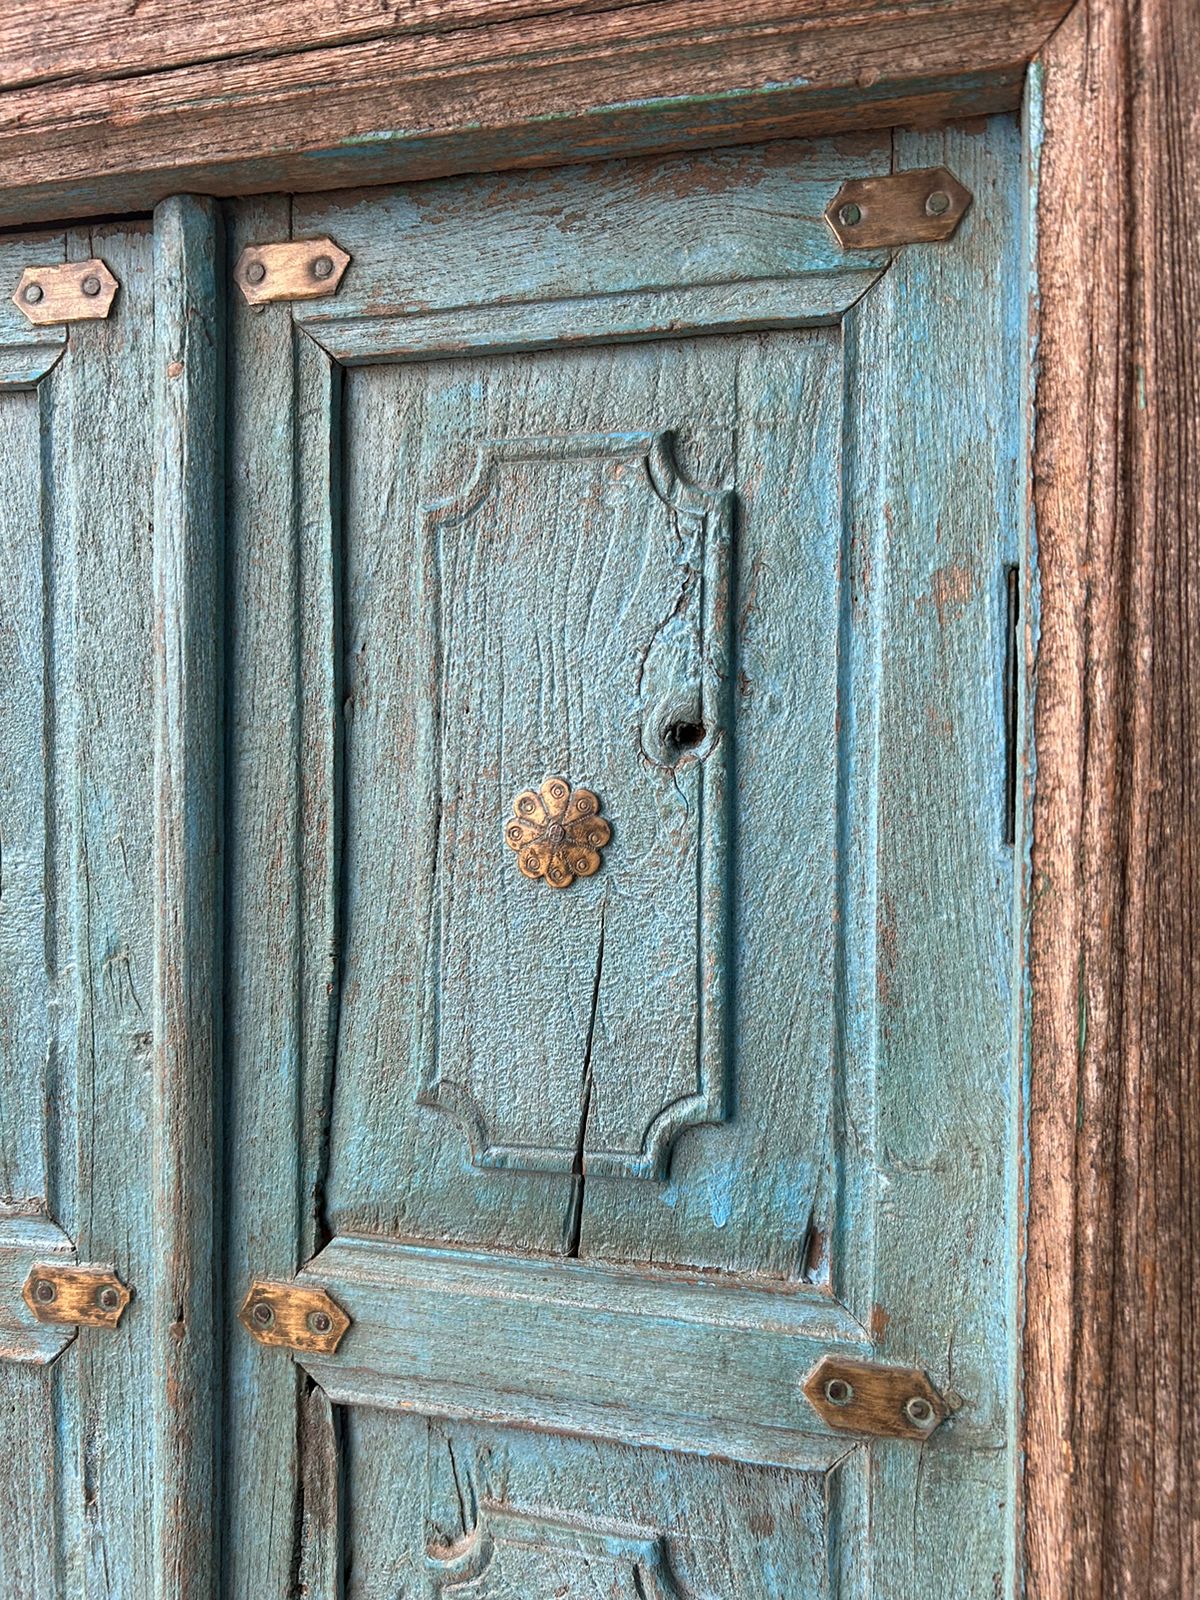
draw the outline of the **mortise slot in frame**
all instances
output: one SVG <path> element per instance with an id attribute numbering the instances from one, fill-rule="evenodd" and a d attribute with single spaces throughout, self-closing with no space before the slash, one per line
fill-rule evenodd
<path id="1" fill-rule="evenodd" d="M 1020 616 L 1020 568 L 1014 564 L 1006 568 L 1006 613 L 1004 679 L 1004 726 L 1005 730 L 1004 811 L 1003 833 L 1005 845 L 1015 845 L 1016 834 L 1019 660 L 1018 639 Z"/>

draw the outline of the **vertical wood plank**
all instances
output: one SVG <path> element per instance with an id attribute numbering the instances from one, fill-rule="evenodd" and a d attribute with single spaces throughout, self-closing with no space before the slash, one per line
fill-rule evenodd
<path id="1" fill-rule="evenodd" d="M 49 849 L 45 785 L 46 706 L 44 613 L 43 480 L 40 434 L 42 403 L 35 394 L 19 393 L 0 396 L 0 419 L 7 443 L 0 455 L 0 596 L 0 737 L 4 755 L 0 767 L 0 1031 L 0 1204 L 46 1203 L 48 1187 L 46 1078 L 50 1068 L 50 974 L 48 970 L 46 876 Z"/>
<path id="2" fill-rule="evenodd" d="M 112 1261 L 136 1294 L 118 1336 L 79 1339 L 56 1377 L 63 1439 L 59 1486 L 63 1509 L 64 1588 L 90 1595 L 149 1590 L 152 1566 L 147 1514 L 155 1474 L 153 1427 L 144 1399 L 158 1362 L 148 1298 L 159 1243 L 151 1205 L 154 916 L 155 904 L 153 498 L 155 444 L 153 240 L 144 224 L 71 233 L 67 252 L 74 261 L 101 254 L 122 282 L 122 314 L 74 328 L 69 351 L 46 385 L 46 431 L 53 514 L 50 526 L 53 740 L 49 754 L 55 839 L 52 895 L 57 1034 L 52 1095 L 56 1156 L 50 1209 L 87 1260 Z"/>
<path id="3" fill-rule="evenodd" d="M 176 196 L 155 209 L 155 403 L 159 449 L 154 501 L 155 629 L 155 863 L 154 1064 L 151 1114 L 154 1214 L 159 1243 L 151 1306 L 155 1360 L 152 1373 L 155 1446 L 153 1594 L 156 1600 L 210 1600 L 215 1591 L 215 1346 L 219 1310 L 214 1262 L 217 1179 L 214 1128 L 219 1066 L 220 970 L 217 957 L 219 911 L 222 538 L 221 463 L 223 382 L 219 215 L 213 201 Z"/>
<path id="4" fill-rule="evenodd" d="M 299 878 L 299 714 L 296 651 L 299 576 L 296 546 L 295 448 L 296 408 L 291 308 L 285 304 L 252 309 L 234 294 L 229 315 L 228 501 L 229 550 L 227 923 L 225 1039 L 228 1098 L 225 1138 L 227 1163 L 226 1262 L 228 1293 L 237 1301 L 256 1275 L 288 1277 L 300 1263 L 299 927 L 302 887 Z M 300 1373 L 232 1326 L 225 1363 L 225 1473 L 228 1486 L 225 1582 L 236 1600 L 285 1600 L 291 1591 L 299 1468 L 297 1426 Z M 253 240 L 287 237 L 291 208 L 285 198 L 273 197 L 232 207 L 227 256 L 231 261 Z"/>
<path id="5" fill-rule="evenodd" d="M 1033 840 L 1031 1104 L 1025 1441 L 1029 1594 L 1036 1600 L 1096 1600 L 1119 1593 L 1174 1600 L 1200 1586 L 1200 1098 L 1197 1053 L 1200 758 L 1200 357 L 1195 336 L 1200 180 L 1195 108 L 1200 100 L 1200 48 L 1192 9 L 1163 0 L 1081 0 L 1046 49 L 1039 203 L 1040 367 L 1034 485 L 1042 583 Z"/>
<path id="6" fill-rule="evenodd" d="M 877 1596 L 1012 1593 L 1016 1470 L 1008 1449 L 1015 1325 L 1016 1071 L 1013 1046 L 1014 852 L 1004 830 L 1004 681 L 1007 568 L 1019 559 L 1024 525 L 1022 192 L 1019 130 L 1013 118 L 994 118 L 984 128 L 896 134 L 896 168 L 947 166 L 974 192 L 974 204 L 950 245 L 907 246 L 847 321 L 853 388 L 850 512 L 854 534 L 878 545 L 871 576 L 880 642 L 877 746 L 879 809 L 875 861 L 876 1038 L 874 1130 L 877 1218 L 871 1327 L 881 1359 L 916 1359 L 943 1389 L 955 1389 L 965 1402 L 950 1424 L 914 1451 L 872 1447 L 870 1562 Z M 954 1551 L 947 1551 L 938 1529 L 954 1528 Z"/>

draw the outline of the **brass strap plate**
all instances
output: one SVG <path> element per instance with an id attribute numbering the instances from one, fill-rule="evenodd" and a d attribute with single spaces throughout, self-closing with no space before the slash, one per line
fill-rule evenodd
<path id="1" fill-rule="evenodd" d="M 107 319 L 119 286 L 118 281 L 102 260 L 95 258 L 86 261 L 26 267 L 11 300 L 31 323 L 41 326 Z"/>
<path id="2" fill-rule="evenodd" d="M 947 168 L 906 170 L 882 176 L 851 180 L 844 183 L 825 211 L 825 219 L 840 244 L 847 250 L 891 248 L 922 242 L 943 242 L 951 237 L 972 202 L 972 195 Z"/>
<path id="3" fill-rule="evenodd" d="M 352 1320 L 324 1289 L 304 1286 L 294 1283 L 258 1279 L 251 1285 L 239 1313 L 239 1320 L 255 1339 L 265 1345 L 306 1353 L 334 1354 Z"/>
<path id="4" fill-rule="evenodd" d="M 112 1267 L 89 1264 L 75 1265 L 41 1261 L 33 1266 L 22 1290 L 25 1302 L 40 1323 L 115 1329 L 132 1297 L 131 1291 L 120 1279 Z"/>
<path id="5" fill-rule="evenodd" d="M 882 1365 L 835 1356 L 824 1357 L 804 1381 L 803 1393 L 828 1427 L 850 1434 L 919 1441 L 928 1437 L 950 1415 L 951 1407 L 920 1369 Z"/>
<path id="6" fill-rule="evenodd" d="M 351 257 L 329 237 L 315 239 L 250 245 L 243 250 L 234 268 L 234 278 L 246 301 L 252 305 L 283 301 L 309 300 L 330 297 L 337 292 Z"/>

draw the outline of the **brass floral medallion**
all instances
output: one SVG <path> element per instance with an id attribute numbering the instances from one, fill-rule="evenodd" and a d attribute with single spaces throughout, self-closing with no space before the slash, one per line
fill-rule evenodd
<path id="1" fill-rule="evenodd" d="M 516 852 L 519 869 L 529 879 L 542 879 L 553 888 L 566 888 L 578 877 L 592 876 L 601 866 L 601 851 L 611 838 L 610 824 L 600 816 L 599 798 L 588 789 L 575 789 L 561 776 L 546 777 L 538 791 L 525 790 L 513 800 L 514 817 L 504 825 L 505 842 Z"/>

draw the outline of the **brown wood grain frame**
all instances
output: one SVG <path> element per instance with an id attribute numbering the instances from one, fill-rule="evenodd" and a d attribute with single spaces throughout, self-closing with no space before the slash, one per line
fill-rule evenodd
<path id="1" fill-rule="evenodd" d="M 1036 788 L 1033 817 L 1031 1098 L 1025 1361 L 1027 1583 L 1030 1600 L 1187 1600 L 1200 1590 L 1200 849 L 1195 823 L 1200 787 L 1200 190 L 1200 55 L 1194 7 L 1176 0 L 1081 0 L 1041 55 L 1045 101 L 1039 200 L 1040 345 L 1033 485 L 1042 596 L 1035 707 Z"/>

